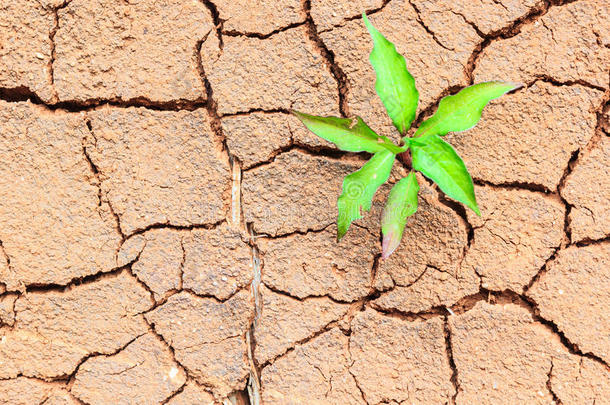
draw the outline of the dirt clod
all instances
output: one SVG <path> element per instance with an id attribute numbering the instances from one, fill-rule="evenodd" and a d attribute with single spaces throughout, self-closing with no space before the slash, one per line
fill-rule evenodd
<path id="1" fill-rule="evenodd" d="M 549 263 L 547 270 L 528 293 L 538 304 L 541 316 L 555 323 L 568 339 L 579 347 L 582 352 L 594 354 L 605 360 L 606 364 L 610 363 L 610 336 L 607 332 L 610 321 L 610 316 L 604 309 L 610 302 L 610 290 L 604 287 L 610 284 L 610 243 L 583 247 L 574 246 L 560 252 L 555 260 Z"/>
<path id="2" fill-rule="evenodd" d="M 474 128 L 466 132 L 450 134 L 447 139 L 456 149 L 465 162 L 471 174 L 475 178 L 497 184 L 510 184 L 514 183 L 531 184 L 551 190 L 556 190 L 573 154 L 580 149 L 585 147 L 594 135 L 596 118 L 595 112 L 601 101 L 602 92 L 579 85 L 567 86 L 558 86 L 544 82 L 537 82 L 533 86 L 495 101 L 485 108 L 480 123 Z M 541 122 L 545 123 L 543 127 L 539 126 Z"/>
<path id="3" fill-rule="evenodd" d="M 351 405 L 359 405 L 363 403 L 353 377 L 348 370 L 352 361 L 347 350 L 348 338 L 337 327 L 302 345 L 298 346 L 292 351 L 264 369 L 261 377 L 263 389 L 262 394 L 262 399 L 265 404 L 308 403 L 339 403 Z"/>
<path id="4" fill-rule="evenodd" d="M 499 79 L 527 83 L 538 77 L 549 77 L 560 82 L 583 82 L 603 88 L 608 88 L 608 63 L 610 56 L 610 16 L 605 0 L 584 0 L 557 7 L 552 7 L 548 13 L 533 23 L 523 27 L 520 34 L 504 40 L 495 41 L 482 51 L 474 72 L 475 82 Z"/>
<path id="5" fill-rule="evenodd" d="M 202 295 L 211 295 L 221 299 L 227 299 L 238 290 L 247 286 L 251 281 L 253 272 L 251 262 L 251 250 L 241 239 L 239 234 L 229 229 L 225 223 L 213 230 L 197 229 L 192 231 L 184 237 L 183 244 L 185 257 L 183 279 L 183 287 Z"/>
<path id="6" fill-rule="evenodd" d="M 455 404 L 470 404 L 475 402 L 483 404 L 524 403 L 553 403 L 553 396 L 547 385 L 548 376 L 556 359 L 564 359 L 571 356 L 561 345 L 557 336 L 540 323 L 535 322 L 527 310 L 514 304 L 502 305 L 491 305 L 481 301 L 470 311 L 462 315 L 449 318 L 453 357 L 458 371 L 457 380 L 459 388 Z"/>
<path id="7" fill-rule="evenodd" d="M 274 1 L 270 0 L 214 0 L 214 4 L 218 11 L 219 17 L 223 22 L 223 27 L 224 31 L 237 33 L 267 35 L 273 32 L 297 23 L 304 21 L 306 17 L 303 9 L 302 4 L 299 0 L 291 0 L 283 1 L 281 5 Z"/>
<path id="8" fill-rule="evenodd" d="M 0 378 L 13 378 L 19 375 L 42 378 L 64 377 L 71 375 L 79 363 L 92 354 L 110 354 L 119 349 L 135 338 L 145 333 L 148 328 L 141 314 L 152 307 L 152 299 L 145 289 L 125 270 L 118 274 L 105 277 L 96 282 L 74 287 L 64 292 L 54 291 L 27 294 L 19 298 L 15 304 L 15 322 L 19 328 L 0 327 L 0 360 L 3 364 L 0 370 Z"/>
<path id="9" fill-rule="evenodd" d="M 218 104 L 219 115 L 248 111 L 254 109 L 295 109 L 321 115 L 338 114 L 338 92 L 337 85 L 319 50 L 309 38 L 305 27 L 301 26 L 275 34 L 266 40 L 244 37 L 225 37 L 222 51 L 216 36 L 210 35 L 202 46 L 201 57 L 204 71 L 214 91 L 214 97 Z"/>
<path id="10" fill-rule="evenodd" d="M 107 196 L 120 220 L 121 229 L 126 235 L 156 224 L 168 224 L 187 227 L 196 224 L 214 224 L 225 218 L 229 197 L 230 175 L 228 159 L 221 151 L 210 125 L 210 118 L 205 110 L 173 112 L 153 111 L 143 108 L 104 108 L 87 114 L 92 127 L 87 146 L 91 159 L 100 172 L 103 194 Z"/>
<path id="11" fill-rule="evenodd" d="M 550 385 L 553 391 L 560 400 L 565 404 L 579 404 L 586 403 L 605 404 L 610 396 L 610 372 L 607 367 L 595 361 L 588 358 L 578 358 L 573 356 L 567 359 L 557 360 L 553 359 L 553 368 L 550 378 Z"/>
<path id="12" fill-rule="evenodd" d="M 544 5 L 543 0 L 467 0 L 452 1 L 448 0 L 435 1 L 427 0 L 415 0 L 414 3 L 421 12 L 422 18 L 435 33 L 447 35 L 446 39 L 450 40 L 450 27 L 443 28 L 441 24 L 455 20 L 465 22 L 474 27 L 484 36 L 490 36 L 501 32 L 518 20 L 535 11 L 542 9 Z"/>
<path id="13" fill-rule="evenodd" d="M 275 112 L 268 113 L 260 112 L 254 112 L 249 114 L 222 118 L 222 128 L 227 140 L 228 147 L 233 156 L 237 157 L 242 164 L 242 168 L 247 169 L 258 164 L 269 161 L 283 150 L 294 144 L 311 148 L 333 148 L 332 144 L 314 135 L 303 126 L 297 118 L 290 114 Z"/>
<path id="14" fill-rule="evenodd" d="M 561 244 L 563 236 L 563 228 L 564 208 L 558 199 L 529 191 L 508 189 L 498 189 L 490 187 L 474 187 L 481 212 L 481 218 L 469 211 L 468 218 L 474 229 L 474 236 L 463 262 L 463 267 L 472 269 L 481 276 L 482 288 L 499 291 L 507 289 L 520 293 L 529 283 Z"/>
<path id="15" fill-rule="evenodd" d="M 572 242 L 577 242 L 587 239 L 595 240 L 602 239 L 610 234 L 610 183 L 610 179 L 606 172 L 610 166 L 610 138 L 603 135 L 596 146 L 589 152 L 584 153 L 578 164 L 567 178 L 561 194 L 572 207 L 569 217 Z"/>
<path id="16" fill-rule="evenodd" d="M 153 324 L 155 329 L 174 350 L 176 360 L 187 369 L 189 375 L 205 386 L 210 388 L 216 396 L 225 397 L 231 392 L 244 386 L 249 372 L 245 335 L 253 315 L 252 299 L 247 291 L 241 291 L 225 302 L 219 302 L 215 299 L 198 297 L 186 292 L 182 292 L 169 298 L 167 302 L 146 315 L 146 319 Z"/>
<path id="17" fill-rule="evenodd" d="M 340 304 L 332 301 L 326 297 L 316 297 L 300 300 L 276 293 L 267 288 L 263 287 L 261 291 L 262 295 L 262 313 L 256 324 L 255 332 L 256 348 L 255 356 L 258 363 L 263 364 L 282 354 L 297 343 L 306 339 L 321 331 L 325 327 L 333 321 L 337 321 L 346 314 L 349 308 L 347 304 Z"/>
<path id="18" fill-rule="evenodd" d="M 384 0 L 353 0 L 349 1 L 337 0 L 311 0 L 311 15 L 319 31 L 325 31 L 337 25 L 341 25 L 347 18 L 356 17 L 366 10 L 373 10 L 383 7 Z"/>
<path id="19" fill-rule="evenodd" d="M 68 392 L 62 383 L 49 383 L 41 380 L 24 377 L 18 377 L 14 379 L 0 380 L 0 391 L 3 395 L 0 399 L 0 404 L 7 405 L 25 405 L 36 404 L 59 405 L 77 405 L 78 403 Z"/>
<path id="20" fill-rule="evenodd" d="M 367 403 L 375 403 L 390 402 L 401 403 L 405 401 L 417 403 L 441 403 L 448 402 L 455 392 L 451 380 L 451 370 L 445 351 L 445 344 L 443 320 L 439 318 L 423 321 L 408 322 L 399 318 L 383 315 L 370 309 L 357 314 L 352 324 L 352 334 L 349 340 L 349 350 L 354 364 L 349 368 L 357 382 Z"/>
<path id="21" fill-rule="evenodd" d="M 59 100 L 83 102 L 98 99 L 118 99 L 122 100 L 141 99 L 158 102 L 205 100 L 205 89 L 198 72 L 196 51 L 197 43 L 214 29 L 211 14 L 201 1 L 182 2 L 178 0 L 119 2 L 111 0 L 74 0 L 58 12 L 59 28 L 55 34 L 56 54 L 54 65 L 54 78 Z"/>
<path id="22" fill-rule="evenodd" d="M 4 324 L 9 326 L 13 326 L 15 319 L 14 304 L 18 297 L 16 294 L 8 294 L 0 297 L 0 325 Z"/>
<path id="23" fill-rule="evenodd" d="M 10 266 L 0 266 L 0 283 L 5 283 L 9 290 L 23 290 L 24 286 L 35 284 L 65 284 L 73 279 L 113 269 L 116 265 L 114 256 L 120 241 L 108 203 L 99 193 L 99 184 L 90 168 L 82 144 L 88 133 L 84 118 L 76 114 L 52 113 L 30 103 L 8 103 L 0 100 L 0 161 L 12 163 L 0 165 L 0 223 L 0 239 L 4 252 L 10 259 Z"/>
<path id="24" fill-rule="evenodd" d="M 311 296 L 327 295 L 339 301 L 354 301 L 367 295 L 370 289 L 371 271 L 375 256 L 379 251 L 379 242 L 364 229 L 354 226 L 340 243 L 336 243 L 336 226 L 331 226 L 320 232 L 311 232 L 304 235 L 298 234 L 276 239 L 261 240 L 259 244 L 264 261 L 263 281 L 272 288 L 285 292 L 292 296 L 302 299 Z"/>
<path id="25" fill-rule="evenodd" d="M 359 169 L 360 164 L 333 160 L 319 156 L 314 156 L 297 151 L 290 151 L 279 156 L 270 164 L 253 169 L 244 173 L 242 184 L 244 214 L 246 222 L 253 222 L 255 231 L 273 236 L 298 232 L 306 232 L 311 229 L 320 230 L 336 221 L 336 200 L 341 191 L 343 177 L 350 173 Z"/>
<path id="26" fill-rule="evenodd" d="M 144 245 L 138 253 L 139 255 L 138 259 L 131 267 L 134 274 L 153 291 L 155 300 L 160 300 L 170 291 L 179 289 L 182 270 L 183 253 L 181 244 L 182 238 L 180 233 L 172 230 L 162 229 L 154 229 L 145 233 L 142 237 L 144 240 Z"/>
<path id="27" fill-rule="evenodd" d="M 261 162 L 266 162 L 282 149 L 288 147 L 291 143 L 291 138 L 290 127 L 287 125 L 288 115 L 281 113 L 271 113 L 255 112 L 251 114 L 222 118 L 222 128 L 227 140 L 227 145 L 232 154 L 239 159 L 242 164 L 242 168 L 247 169 Z"/>
<path id="28" fill-rule="evenodd" d="M 173 360 L 171 352 L 156 335 L 148 333 L 138 338 L 118 353 L 110 356 L 97 356 L 90 358 L 79 367 L 71 391 L 76 397 L 89 404 L 146 404 L 162 402 L 186 382 L 186 376 L 184 370 Z M 138 388 L 133 390 L 130 386 Z"/>
<path id="29" fill-rule="evenodd" d="M 3 4 L 0 8 L 0 21 L 2 21 L 2 29 L 0 33 L 0 82 L 0 88 L 7 88 L 18 89 L 17 93 L 25 93 L 32 92 L 46 101 L 52 101 L 53 95 L 50 64 L 52 57 L 52 43 L 49 36 L 55 26 L 55 22 L 53 10 L 46 8 L 39 2 L 10 2 Z"/>

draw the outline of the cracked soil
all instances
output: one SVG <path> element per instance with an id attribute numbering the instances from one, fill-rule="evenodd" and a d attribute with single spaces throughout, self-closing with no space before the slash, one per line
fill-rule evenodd
<path id="1" fill-rule="evenodd" d="M 606 0 L 238 0 L 16 0 L 0 4 L 0 404 L 211 404 L 256 405 L 393 404 L 610 404 L 610 10 Z M 380 188 L 370 213 L 356 223 L 341 243 L 335 243 L 336 201 L 343 177 L 363 165 L 366 155 L 340 152 L 309 133 L 288 113 L 291 107 L 319 115 L 360 115 L 374 128 L 396 138 L 373 87 L 374 73 L 367 60 L 371 44 L 359 16 L 363 10 L 405 57 L 421 94 L 417 123 L 432 113 L 442 97 L 472 83 L 494 79 L 520 81 L 525 87 L 489 105 L 476 129 L 448 136 L 472 172 L 482 213 L 480 219 L 444 196 L 421 175 L 419 211 L 409 220 L 401 247 L 385 262 L 380 259 L 379 217 L 389 186 Z M 406 170 L 397 164 L 389 181 L 395 182 Z"/>

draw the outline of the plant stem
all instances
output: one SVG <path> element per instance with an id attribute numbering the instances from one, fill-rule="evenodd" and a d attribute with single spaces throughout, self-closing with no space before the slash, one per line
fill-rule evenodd
<path id="1" fill-rule="evenodd" d="M 408 150 L 404 152 L 397 155 L 397 159 L 409 170 L 413 169 L 412 168 L 412 159 L 410 149 L 408 149 Z"/>

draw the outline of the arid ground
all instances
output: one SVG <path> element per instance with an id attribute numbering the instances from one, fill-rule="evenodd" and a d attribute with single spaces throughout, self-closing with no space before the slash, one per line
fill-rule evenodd
<path id="1" fill-rule="evenodd" d="M 283 0 L 6 0 L 0 6 L 0 404 L 279 404 L 283 405 L 466 404 L 610 404 L 610 9 L 606 0 Z M 524 87 L 488 105 L 477 128 L 447 137 L 464 159 L 473 176 L 481 218 L 444 196 L 422 176 L 419 210 L 409 221 L 401 247 L 386 262 L 380 259 L 379 217 L 390 184 L 378 191 L 372 211 L 356 223 L 340 243 L 336 243 L 336 203 L 344 176 L 358 169 L 369 156 L 341 152 L 307 132 L 288 112 L 292 108 L 319 115 L 361 115 L 373 128 L 397 139 L 374 89 L 374 73 L 367 60 L 372 45 L 359 16 L 363 10 L 405 57 L 421 94 L 417 122 L 432 114 L 441 98 L 473 83 L 495 79 L 524 83 Z M 396 163 L 391 182 L 408 172 Z"/>

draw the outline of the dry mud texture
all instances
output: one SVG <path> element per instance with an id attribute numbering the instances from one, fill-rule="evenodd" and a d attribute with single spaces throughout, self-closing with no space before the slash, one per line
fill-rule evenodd
<path id="1" fill-rule="evenodd" d="M 0 404 L 313 404 L 610 404 L 610 129 L 609 115 L 610 17 L 606 0 L 304 0 L 271 1 L 187 0 L 17 0 L 0 6 Z M 343 177 L 361 166 L 367 156 L 340 152 L 307 132 L 288 112 L 292 107 L 316 114 L 362 115 L 372 127 L 396 137 L 373 88 L 374 74 L 367 60 L 371 45 L 358 14 L 365 10 L 404 55 L 421 94 L 418 122 L 433 112 L 440 98 L 474 82 L 499 78 L 524 83 L 523 88 L 490 104 L 476 129 L 447 137 L 465 160 L 475 180 L 482 216 L 477 217 L 443 195 L 421 175 L 419 211 L 408 223 L 402 245 L 388 261 L 380 261 L 379 215 L 389 186 L 382 187 L 369 214 L 355 224 L 341 243 L 335 243 L 336 201 Z M 407 172 L 397 164 L 392 181 Z"/>

